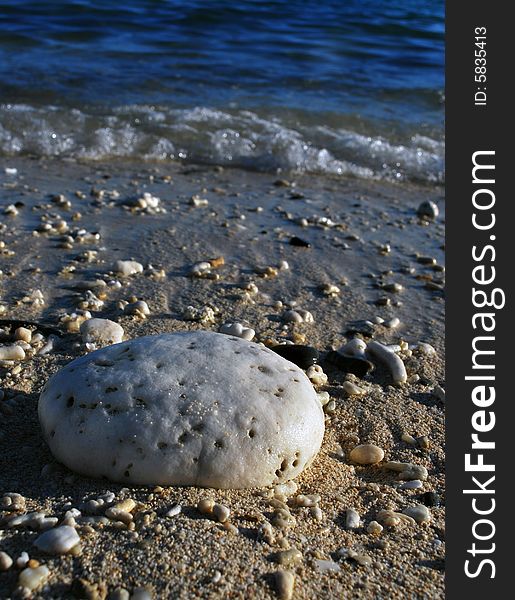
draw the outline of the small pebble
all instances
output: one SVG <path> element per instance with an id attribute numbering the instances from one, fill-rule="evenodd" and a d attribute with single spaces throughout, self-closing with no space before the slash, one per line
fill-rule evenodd
<path id="1" fill-rule="evenodd" d="M 20 587 L 26 588 L 31 591 L 35 590 L 42 585 L 48 578 L 50 574 L 49 568 L 43 565 L 35 568 L 26 568 L 22 570 L 20 574 L 18 579 L 18 583 Z"/>
<path id="2" fill-rule="evenodd" d="M 49 530 L 40 535 L 34 542 L 34 545 L 41 551 L 51 554 L 64 554 L 68 552 L 81 541 L 75 529 L 69 526 L 61 526 L 54 529 Z"/>
<path id="3" fill-rule="evenodd" d="M 297 548 L 292 548 L 287 550 L 277 553 L 276 558 L 276 562 L 282 566 L 287 567 L 294 565 L 302 559 L 302 554 Z"/>
<path id="4" fill-rule="evenodd" d="M 197 507 L 197 509 L 203 514 L 211 514 L 213 511 L 214 504 L 215 504 L 213 499 L 209 498 L 203 498 L 198 502 Z"/>
<path id="5" fill-rule="evenodd" d="M 138 262 L 130 260 L 117 260 L 112 271 L 124 277 L 129 277 L 129 276 L 143 272 L 143 265 Z"/>
<path id="6" fill-rule="evenodd" d="M 293 592 L 295 581 L 295 576 L 293 572 L 285 570 L 280 570 L 275 573 L 275 582 L 276 588 L 278 595 L 281 600 L 290 600 L 293 596 Z"/>
<path id="7" fill-rule="evenodd" d="M 402 513 L 414 519 L 419 524 L 429 521 L 431 517 L 429 509 L 425 506 L 419 503 L 418 505 L 411 507 L 406 508 Z"/>
<path id="8" fill-rule="evenodd" d="M 439 213 L 439 209 L 435 202 L 431 201 L 423 201 L 419 206 L 417 210 L 417 214 L 420 218 L 430 220 L 434 220 L 438 217 Z"/>
<path id="9" fill-rule="evenodd" d="M 350 460 L 359 464 L 367 465 L 370 464 L 375 464 L 383 460 L 384 456 L 384 450 L 381 448 L 373 444 L 364 444 L 355 447 L 350 453 L 349 456 Z"/>
<path id="10" fill-rule="evenodd" d="M 228 520 L 230 513 L 231 512 L 229 508 L 223 505 L 219 504 L 214 504 L 212 510 L 213 515 L 221 524 Z"/>
<path id="11" fill-rule="evenodd" d="M 12 566 L 13 562 L 12 558 L 5 552 L 4 551 L 0 551 L 0 571 L 5 571 L 9 569 Z"/>
<path id="12" fill-rule="evenodd" d="M 377 536 L 381 534 L 384 528 L 381 524 L 374 520 L 372 521 L 371 521 L 367 527 L 367 531 L 369 534 Z"/>
<path id="13" fill-rule="evenodd" d="M 360 517 L 358 513 L 353 509 L 348 509 L 346 512 L 346 528 L 349 529 L 355 529 L 360 527 Z"/>

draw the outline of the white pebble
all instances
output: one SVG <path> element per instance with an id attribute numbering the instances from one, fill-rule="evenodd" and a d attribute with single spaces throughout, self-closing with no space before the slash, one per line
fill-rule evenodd
<path id="1" fill-rule="evenodd" d="M 48 567 L 42 565 L 35 568 L 26 568 L 22 570 L 19 576 L 18 581 L 19 586 L 27 589 L 32 592 L 42 585 L 48 578 L 50 574 Z"/>
<path id="2" fill-rule="evenodd" d="M 12 566 L 13 562 L 12 558 L 5 552 L 4 551 L 0 551 L 0 571 L 5 571 L 9 569 Z"/>
<path id="3" fill-rule="evenodd" d="M 407 383 L 407 373 L 402 359 L 393 351 L 386 346 L 376 341 L 370 341 L 367 346 L 367 351 L 371 353 L 375 357 L 386 365 L 390 370 L 394 383 L 399 384 Z"/>
<path id="4" fill-rule="evenodd" d="M 360 527 L 360 517 L 358 513 L 353 509 L 348 509 L 346 512 L 346 528 L 349 529 L 355 529 Z"/>
<path id="5" fill-rule="evenodd" d="M 123 340 L 124 330 L 119 324 L 108 319 L 93 318 L 83 322 L 80 327 L 80 332 L 84 343 L 92 343 L 99 347 L 119 343 Z"/>
<path id="6" fill-rule="evenodd" d="M 255 331 L 253 329 L 245 327 L 241 323 L 235 322 L 230 322 L 232 323 L 227 323 L 221 326 L 219 330 L 222 334 L 231 335 L 244 339 L 251 342 L 255 335 Z"/>
<path id="7" fill-rule="evenodd" d="M 42 551 L 51 554 L 64 554 L 68 552 L 81 541 L 80 540 L 79 536 L 74 528 L 67 526 L 62 526 L 49 530 L 42 534 L 35 540 L 34 545 Z"/>
<path id="8" fill-rule="evenodd" d="M 21 346 L 12 344 L 14 345 L 0 346 L 0 360 L 13 360 L 20 361 L 25 359 L 25 352 Z"/>
<path id="9" fill-rule="evenodd" d="M 130 260 L 117 260 L 114 266 L 114 272 L 125 277 L 129 277 L 129 276 L 143 272 L 143 265 L 138 262 Z"/>

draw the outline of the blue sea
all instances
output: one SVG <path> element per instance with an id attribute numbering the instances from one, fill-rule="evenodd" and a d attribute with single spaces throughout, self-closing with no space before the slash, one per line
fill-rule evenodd
<path id="1" fill-rule="evenodd" d="M 197 162 L 272 171 L 281 169 L 348 175 L 365 178 L 434 183 L 443 182 L 444 132 L 444 0 L 187 0 L 144 0 L 0 1 L 0 155 L 62 156 L 103 160 L 119 157 Z"/>

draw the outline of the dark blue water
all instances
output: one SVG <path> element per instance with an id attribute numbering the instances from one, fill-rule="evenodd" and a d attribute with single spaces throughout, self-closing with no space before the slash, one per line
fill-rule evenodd
<path id="1" fill-rule="evenodd" d="M 439 181 L 443 178 L 443 119 L 444 5 L 442 0 L 328 0 L 228 1 L 130 0 L 122 2 L 92 0 L 53 2 L 20 0 L 0 3 L 0 152 L 7 154 L 71 155 L 98 158 L 124 156 L 203 161 L 263 169 L 294 168 L 377 177 Z"/>

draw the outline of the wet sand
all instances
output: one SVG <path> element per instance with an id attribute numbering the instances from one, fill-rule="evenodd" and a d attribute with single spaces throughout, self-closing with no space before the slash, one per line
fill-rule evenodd
<path id="1" fill-rule="evenodd" d="M 444 324 L 443 271 L 417 260 L 417 256 L 434 257 L 440 266 L 444 260 L 443 189 L 308 175 L 274 175 L 205 167 L 123 162 L 103 163 L 16 159 L 2 166 L 0 211 L 18 202 L 17 215 L 1 214 L 2 266 L 0 319 L 28 321 L 48 339 L 47 325 L 61 333 L 52 352 L 0 368 L 0 386 L 4 393 L 0 415 L 0 492 L 17 492 L 25 496 L 27 509 L 62 518 L 66 510 L 113 491 L 117 498 L 130 497 L 139 502 L 134 532 L 110 523 L 86 523 L 77 518 L 81 554 L 47 557 L 32 545 L 38 531 L 7 527 L 11 512 L 0 512 L 0 548 L 15 559 L 24 551 L 50 569 L 50 577 L 32 598 L 102 597 L 118 588 L 148 587 L 155 598 L 277 598 L 274 579 L 276 553 L 286 546 L 298 548 L 304 557 L 293 569 L 296 575 L 294 598 L 442 598 L 444 547 L 444 404 L 431 390 L 444 383 Z M 173 488 L 130 488 L 76 476 L 55 462 L 43 441 L 37 419 L 37 395 L 49 376 L 70 360 L 87 352 L 78 334 L 67 333 L 62 317 L 83 306 L 85 292 L 75 286 L 102 278 L 109 284 L 98 294 L 104 303 L 93 315 L 115 320 L 124 327 L 126 340 L 146 334 L 199 329 L 217 330 L 226 321 L 239 321 L 256 329 L 256 341 L 277 342 L 286 339 L 313 345 L 322 352 L 321 363 L 330 381 L 317 389 L 328 391 L 336 406 L 327 416 L 324 444 L 313 465 L 298 478 L 299 493 L 321 495 L 322 521 L 317 521 L 307 508 L 291 508 L 297 522 L 270 544 L 258 534 L 260 525 L 271 517 L 270 490 L 229 491 Z M 327 352 L 349 339 L 350 331 L 390 344 L 427 342 L 437 350 L 431 357 L 416 351 L 405 360 L 410 383 L 393 387 L 390 374 L 381 365 L 357 384 L 367 390 L 363 397 L 349 396 L 342 388 L 346 376 L 327 360 Z M 430 475 L 421 489 L 400 489 L 396 473 L 380 466 L 353 466 L 347 455 L 358 443 L 374 443 L 385 450 L 387 460 L 425 465 Z M 386 527 L 378 537 L 365 530 L 381 509 L 401 510 L 417 504 L 425 491 L 438 492 L 442 506 L 430 508 L 431 522 Z M 230 507 L 238 533 L 231 533 L 196 510 L 197 500 L 208 495 Z M 131 258 L 144 264 L 145 272 L 122 281 L 121 287 L 109 285 L 114 261 Z M 43 223 L 61 221 L 101 236 L 76 234 L 73 242 L 54 232 L 33 234 Z M 141 214 L 125 205 L 146 192 L 158 197 L 166 213 Z M 192 264 L 223 255 L 225 264 L 214 270 L 219 279 L 189 278 Z M 436 223 L 421 223 L 415 212 L 422 200 L 436 200 L 441 213 Z M 285 324 L 281 317 L 288 303 L 313 314 L 314 323 Z M 133 298 L 147 301 L 151 314 L 144 320 L 124 313 L 119 303 Z M 0 597 L 12 597 L 20 571 L 14 566 L 0 575 Z M 187 306 L 212 309 L 214 320 L 199 322 L 185 319 Z M 360 514 L 363 526 L 350 532 L 345 528 L 345 512 L 352 507 Z M 370 564 L 361 565 L 338 552 L 343 547 L 371 557 Z M 396 329 L 363 323 L 376 317 L 401 319 Z M 429 449 L 402 440 L 403 434 L 429 437 Z M 323 293 L 324 284 L 335 284 L 341 292 L 331 298 Z M 50 199 L 61 193 L 72 203 L 69 209 Z M 183 506 L 181 514 L 169 518 L 165 514 L 176 502 Z M 289 244 L 292 235 L 309 242 L 309 248 Z M 207 206 L 192 206 L 192 196 L 208 200 Z M 34 289 L 42 292 L 44 304 L 32 301 Z M 4 175 L 3 166 L 18 168 L 18 175 Z M 387 291 L 393 282 L 403 286 L 399 293 Z M 93 585 L 78 592 L 79 578 Z M 273 271 L 284 260 L 290 269 Z"/>

